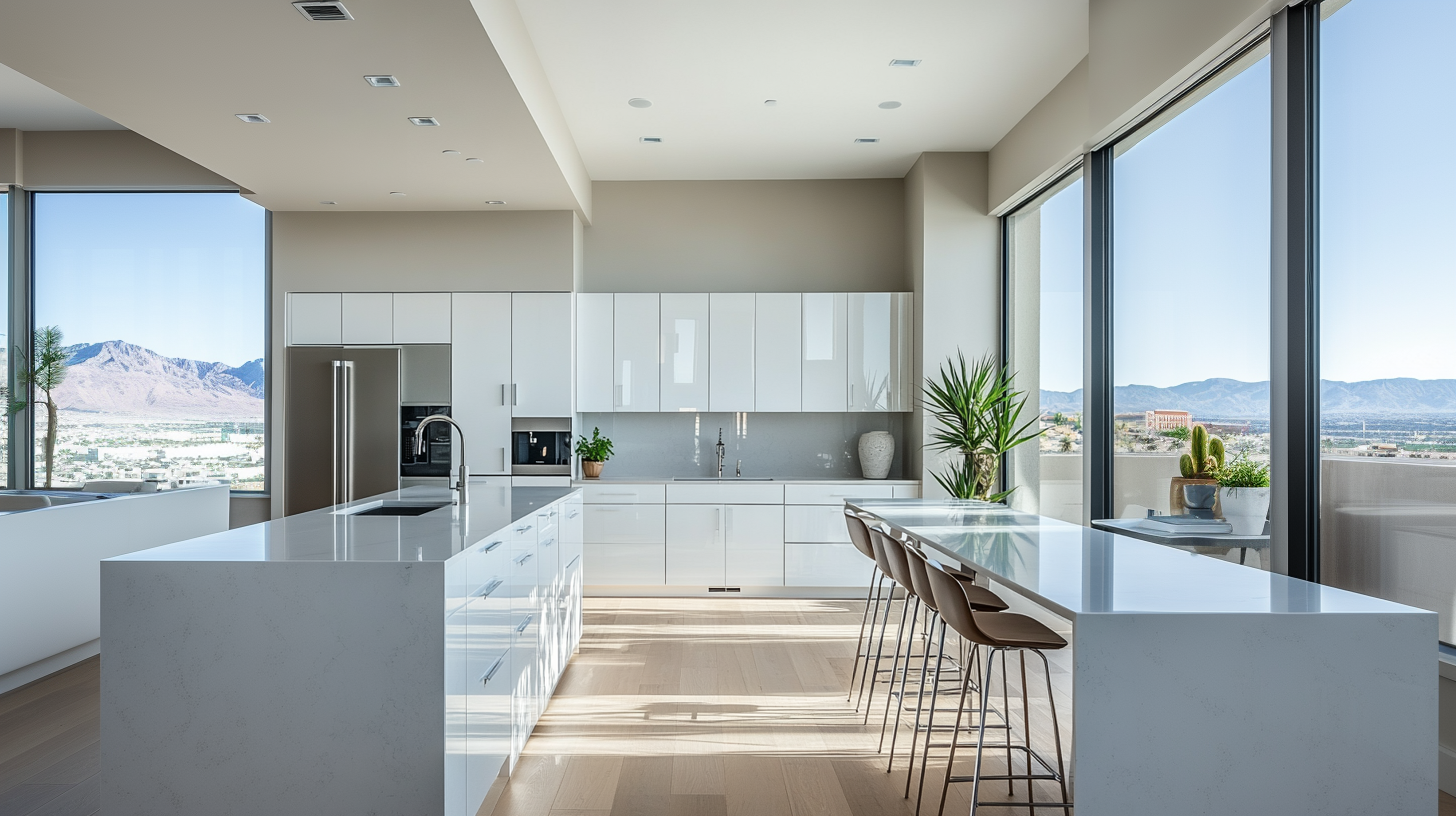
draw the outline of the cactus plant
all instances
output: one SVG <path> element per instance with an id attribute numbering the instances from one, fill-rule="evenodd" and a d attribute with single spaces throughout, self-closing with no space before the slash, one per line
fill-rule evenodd
<path id="1" fill-rule="evenodd" d="M 1210 436 L 1202 424 L 1195 424 L 1192 428 L 1190 439 L 1191 452 L 1181 455 L 1179 464 L 1181 476 L 1185 478 L 1211 478 L 1212 472 L 1223 467 L 1225 460 L 1225 445 L 1219 437 Z"/>

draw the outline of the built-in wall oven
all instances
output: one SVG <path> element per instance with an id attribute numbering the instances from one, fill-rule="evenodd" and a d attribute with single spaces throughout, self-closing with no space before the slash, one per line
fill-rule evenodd
<path id="1" fill-rule="evenodd" d="M 419 424 L 426 417 L 436 414 L 450 417 L 450 407 L 441 405 L 408 405 L 400 407 L 400 477 L 451 477 L 452 428 L 448 423 L 434 422 L 425 428 L 425 444 L 423 452 L 416 453 L 415 438 Z"/>

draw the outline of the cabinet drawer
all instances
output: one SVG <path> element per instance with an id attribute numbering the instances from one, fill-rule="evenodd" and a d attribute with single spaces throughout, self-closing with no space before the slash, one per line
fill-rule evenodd
<path id="1" fill-rule="evenodd" d="M 584 584 L 588 586 L 665 586 L 665 546 L 661 544 L 599 544 L 590 542 L 586 544 L 581 566 Z"/>
<path id="2" fill-rule="evenodd" d="M 625 504 L 621 505 L 584 505 L 584 537 L 587 542 L 598 544 L 665 544 L 665 506 L 660 504 L 642 505 Z"/>
<path id="3" fill-rule="evenodd" d="M 665 484 L 592 484 L 582 484 L 583 499 L 586 504 L 662 504 L 665 500 Z"/>
<path id="4" fill-rule="evenodd" d="M 873 562 L 857 551 L 852 544 L 828 543 L 807 543 L 793 542 L 784 544 L 784 586 L 866 587 L 870 579 Z"/>
<path id="5" fill-rule="evenodd" d="M 791 484 L 785 486 L 785 504 L 818 505 L 842 505 L 846 499 L 887 499 L 893 497 L 893 486 L 885 484 L 847 483 L 837 484 Z"/>
<path id="6" fill-rule="evenodd" d="M 851 543 L 842 506 L 838 505 L 787 505 L 785 509 L 784 541 L 816 543 Z"/>
<path id="7" fill-rule="evenodd" d="M 913 485 L 896 485 L 892 486 L 893 492 L 893 498 L 899 499 L 908 498 L 920 498 L 921 494 L 921 486 L 917 484 Z"/>
<path id="8" fill-rule="evenodd" d="M 667 503 L 672 504 L 782 504 L 784 500 L 784 486 L 770 483 L 746 483 L 736 484 L 714 483 L 676 483 L 667 485 Z"/>

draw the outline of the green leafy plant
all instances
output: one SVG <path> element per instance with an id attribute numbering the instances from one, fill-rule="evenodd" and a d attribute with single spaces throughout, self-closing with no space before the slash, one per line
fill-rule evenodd
<path id="1" fill-rule="evenodd" d="M 575 444 L 574 451 L 578 458 L 584 461 L 605 462 L 613 455 L 612 441 L 608 438 L 601 436 L 599 428 L 594 428 L 592 437 L 589 441 L 584 435 L 579 435 L 578 440 Z"/>
<path id="2" fill-rule="evenodd" d="M 1222 488 L 1266 488 L 1270 486 L 1270 468 L 1268 464 L 1256 462 L 1248 457 L 1247 452 L 1242 452 L 1225 466 L 1220 466 L 1212 474 Z"/>
<path id="3" fill-rule="evenodd" d="M 1219 437 L 1209 435 L 1202 424 L 1194 424 L 1189 435 L 1191 451 L 1180 456 L 1180 474 L 1185 478 L 1213 478 L 1211 474 L 1225 465 L 1225 445 Z"/>
<path id="4" fill-rule="evenodd" d="M 994 493 L 1002 456 L 1017 446 L 1040 437 L 1044 430 L 1030 430 L 1041 421 L 1039 414 L 1022 421 L 1027 396 L 1013 387 L 1014 375 L 1007 366 L 998 366 L 989 353 L 969 367 L 962 353 L 941 366 L 938 379 L 927 377 L 923 388 L 925 409 L 939 425 L 931 435 L 931 448 L 957 452 L 960 456 L 950 463 L 947 472 L 935 475 L 937 482 L 954 497 L 999 502 L 1010 496 L 1014 489 Z"/>
<path id="5" fill-rule="evenodd" d="M 1185 442 L 1189 441 L 1191 435 L 1191 431 L 1189 427 L 1184 426 L 1162 431 L 1160 435 L 1167 438 L 1171 438 L 1181 442 Z"/>
<path id="6" fill-rule="evenodd" d="M 43 444 L 46 474 L 43 487 L 51 489 L 58 424 L 58 411 L 52 392 L 62 384 L 67 373 L 66 362 L 69 356 L 63 348 L 63 334 L 57 326 L 47 326 L 35 329 L 33 341 L 33 356 L 27 356 L 18 346 L 15 351 L 20 363 L 17 379 L 22 389 L 21 395 L 13 400 L 7 392 L 8 413 L 13 414 L 25 409 L 29 405 L 45 405 L 47 414 L 47 429 Z"/>

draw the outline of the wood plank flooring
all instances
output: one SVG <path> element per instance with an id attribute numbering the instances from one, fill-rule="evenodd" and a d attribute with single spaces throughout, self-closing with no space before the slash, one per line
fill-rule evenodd
<path id="1" fill-rule="evenodd" d="M 844 699 L 862 607 L 847 601 L 752 599 L 588 599 L 582 650 L 572 662 L 495 811 L 496 816 L 878 816 L 914 813 L 914 799 L 904 800 L 906 728 L 902 730 L 894 771 L 885 773 L 885 754 L 877 754 L 881 693 L 867 727 Z M 98 814 L 99 661 L 95 658 L 0 697 L 0 816 Z M 944 762 L 933 759 L 922 814 L 935 814 Z M 966 814 L 968 785 L 952 785 L 946 814 Z M 1456 816 L 1456 798 L 1441 793 L 1439 816 Z M 1033 697 L 1033 718 L 1042 713 L 1043 694 Z M 1033 691 L 1039 686 L 1039 669 L 1028 669 Z M 1025 811 L 986 809 L 987 816 Z M 1009 673 L 1016 694 L 1017 668 Z M 1033 724 L 1040 745 L 1046 736 Z"/>

